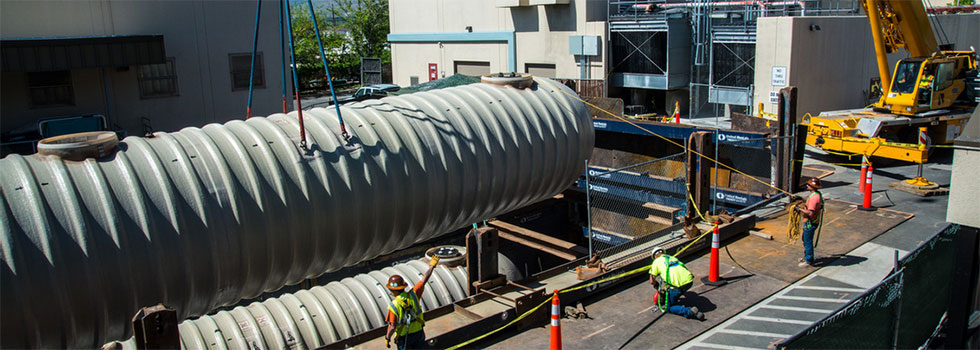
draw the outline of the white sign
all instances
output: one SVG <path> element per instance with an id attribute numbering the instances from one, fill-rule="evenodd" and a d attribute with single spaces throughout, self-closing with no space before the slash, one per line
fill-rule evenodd
<path id="1" fill-rule="evenodd" d="M 787 86 L 787 67 L 783 66 L 773 66 L 771 76 L 771 86 Z"/>
<path id="2" fill-rule="evenodd" d="M 769 102 L 772 103 L 778 103 L 778 92 L 776 91 L 770 91 L 769 94 Z"/>
<path id="3" fill-rule="evenodd" d="M 745 135 L 726 134 L 724 133 L 719 132 L 717 138 L 718 141 L 723 142 L 738 142 L 742 141 L 749 140 L 749 136 Z"/>

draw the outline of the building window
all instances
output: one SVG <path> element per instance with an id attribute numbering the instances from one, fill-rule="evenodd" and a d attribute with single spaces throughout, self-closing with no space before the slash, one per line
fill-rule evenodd
<path id="1" fill-rule="evenodd" d="M 140 98 L 150 98 L 161 97 L 178 96 L 178 85 L 174 58 L 168 58 L 165 63 L 142 65 L 138 66 L 138 78 L 140 94 Z"/>
<path id="2" fill-rule="evenodd" d="M 550 78 L 556 78 L 556 64 L 526 63 L 525 66 L 525 72 L 536 76 Z"/>
<path id="3" fill-rule="evenodd" d="M 46 107 L 74 105 L 74 100 L 73 89 L 70 71 L 54 71 L 52 72 L 36 72 L 27 74 L 28 90 L 32 107 Z"/>
<path id="4" fill-rule="evenodd" d="M 247 90 L 249 87 L 249 79 L 251 68 L 251 53 L 241 53 L 239 54 L 230 54 L 229 56 L 231 77 L 232 81 L 232 91 L 241 90 Z M 254 88 L 265 88 L 264 69 L 263 53 L 257 52 L 255 62 L 255 69 L 253 81 Z"/>

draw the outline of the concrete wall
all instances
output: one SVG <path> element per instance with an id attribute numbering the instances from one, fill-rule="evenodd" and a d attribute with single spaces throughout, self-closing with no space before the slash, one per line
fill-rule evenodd
<path id="1" fill-rule="evenodd" d="M 557 78 L 580 78 L 580 66 L 575 56 L 568 54 L 568 36 L 573 35 L 587 35 L 600 36 L 600 42 L 605 43 L 605 32 L 606 2 L 599 0 L 576 0 L 564 5 L 508 7 L 498 8 L 495 1 L 409 0 L 391 0 L 388 7 L 392 34 L 425 33 L 461 33 L 469 26 L 474 33 L 481 32 L 515 31 L 516 70 L 523 73 L 527 63 L 538 64 L 554 64 Z M 399 43 L 391 43 L 393 83 L 405 86 L 410 84 L 410 76 L 418 76 L 420 82 L 428 81 L 428 63 L 436 63 L 440 72 L 440 77 L 453 75 L 454 61 L 472 61 L 489 62 L 492 72 L 509 71 L 508 47 L 505 42 L 466 43 L 450 42 Z M 590 72 L 592 79 L 603 79 L 605 47 L 600 47 L 600 55 L 591 57 Z"/>
<path id="2" fill-rule="evenodd" d="M 753 111 L 757 112 L 757 104 L 763 101 L 766 112 L 775 112 L 777 106 L 769 101 L 769 93 L 783 87 L 771 85 L 772 67 L 777 66 L 787 67 L 787 84 L 799 87 L 798 109 L 800 114 L 809 113 L 815 115 L 823 111 L 859 108 L 866 106 L 870 79 L 879 75 L 875 59 L 875 54 L 867 18 L 862 16 L 844 17 L 768 17 L 759 19 L 757 31 L 755 85 Z M 950 41 L 956 44 L 956 49 L 968 50 L 971 45 L 980 49 L 980 13 L 937 16 Z M 897 60 L 909 56 L 903 51 L 889 55 L 890 72 Z M 811 26 L 819 26 L 820 30 L 811 30 Z"/>
<path id="3" fill-rule="evenodd" d="M 244 117 L 248 90 L 232 91 L 232 86 L 228 55 L 232 53 L 246 53 L 251 51 L 255 9 L 255 1 L 0 1 L 0 34 L 3 38 L 163 34 L 167 56 L 175 59 L 179 96 L 140 99 L 136 67 L 106 68 L 105 74 L 109 92 L 107 102 L 100 69 L 74 70 L 72 74 L 75 106 L 50 108 L 30 108 L 24 73 L 4 73 L 2 77 L 2 129 L 6 131 L 46 117 L 88 113 L 110 114 L 113 122 L 131 134 L 142 134 L 141 117 L 149 118 L 154 129 L 160 131 L 172 131 L 187 126 L 196 126 Z M 265 115 L 281 111 L 281 84 L 277 1 L 265 0 L 263 4 L 259 50 L 264 53 L 265 87 L 256 89 L 253 98 L 253 115 Z"/>
<path id="4" fill-rule="evenodd" d="M 980 211 L 976 202 L 980 195 L 980 187 L 976 179 L 978 167 L 980 163 L 980 151 L 975 150 L 955 149 L 950 184 L 949 204 L 948 202 L 946 221 L 980 228 Z"/>

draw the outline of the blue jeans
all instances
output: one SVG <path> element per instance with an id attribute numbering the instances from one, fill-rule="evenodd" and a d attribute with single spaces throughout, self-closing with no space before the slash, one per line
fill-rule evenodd
<path id="1" fill-rule="evenodd" d="M 691 287 L 692 283 L 688 283 L 678 288 L 669 288 L 667 294 L 667 311 L 673 314 L 679 315 L 688 318 L 692 316 L 689 308 L 685 306 L 679 305 L 677 303 L 677 299 L 683 294 Z"/>
<path id="2" fill-rule="evenodd" d="M 396 340 L 397 350 L 416 349 L 421 349 L 425 347 L 425 335 L 424 330 L 419 330 L 418 332 L 410 333 L 402 337 L 398 337 Z"/>
<path id="3" fill-rule="evenodd" d="M 802 242 L 804 247 L 804 259 L 807 264 L 814 265 L 814 250 L 813 243 L 814 235 L 816 230 L 819 225 L 814 225 L 809 221 L 805 221 L 803 224 L 802 238 Z"/>

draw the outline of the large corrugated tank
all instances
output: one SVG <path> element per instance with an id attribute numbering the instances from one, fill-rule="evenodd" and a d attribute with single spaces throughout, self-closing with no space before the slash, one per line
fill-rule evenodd
<path id="1" fill-rule="evenodd" d="M 402 275 L 411 286 L 417 283 L 428 268 L 428 264 L 417 259 L 409 262 L 362 274 L 294 293 L 287 294 L 182 322 L 179 326 L 181 348 L 189 349 L 315 349 L 385 325 L 384 320 L 391 297 L 384 285 L 390 275 L 397 274 Z M 465 268 L 438 265 L 419 299 L 423 312 L 467 298 L 467 280 Z M 128 341 L 125 348 L 135 348 L 135 343 Z"/>
<path id="2" fill-rule="evenodd" d="M 347 105 L 341 108 L 353 141 L 345 143 L 332 108 L 304 112 L 308 150 L 301 149 L 298 121 L 294 112 L 156 134 L 153 138 L 128 137 L 119 144 L 119 150 L 103 158 L 69 161 L 49 156 L 8 156 L 0 161 L 0 253 L 3 257 L 0 347 L 9 348 L 36 347 L 97 347 L 107 341 L 129 337 L 129 320 L 139 307 L 163 303 L 177 310 L 181 320 L 368 259 L 555 195 L 576 179 L 592 149 L 594 134 L 587 108 L 565 87 L 550 80 L 535 78 L 536 84 L 529 88 L 476 84 Z"/>

